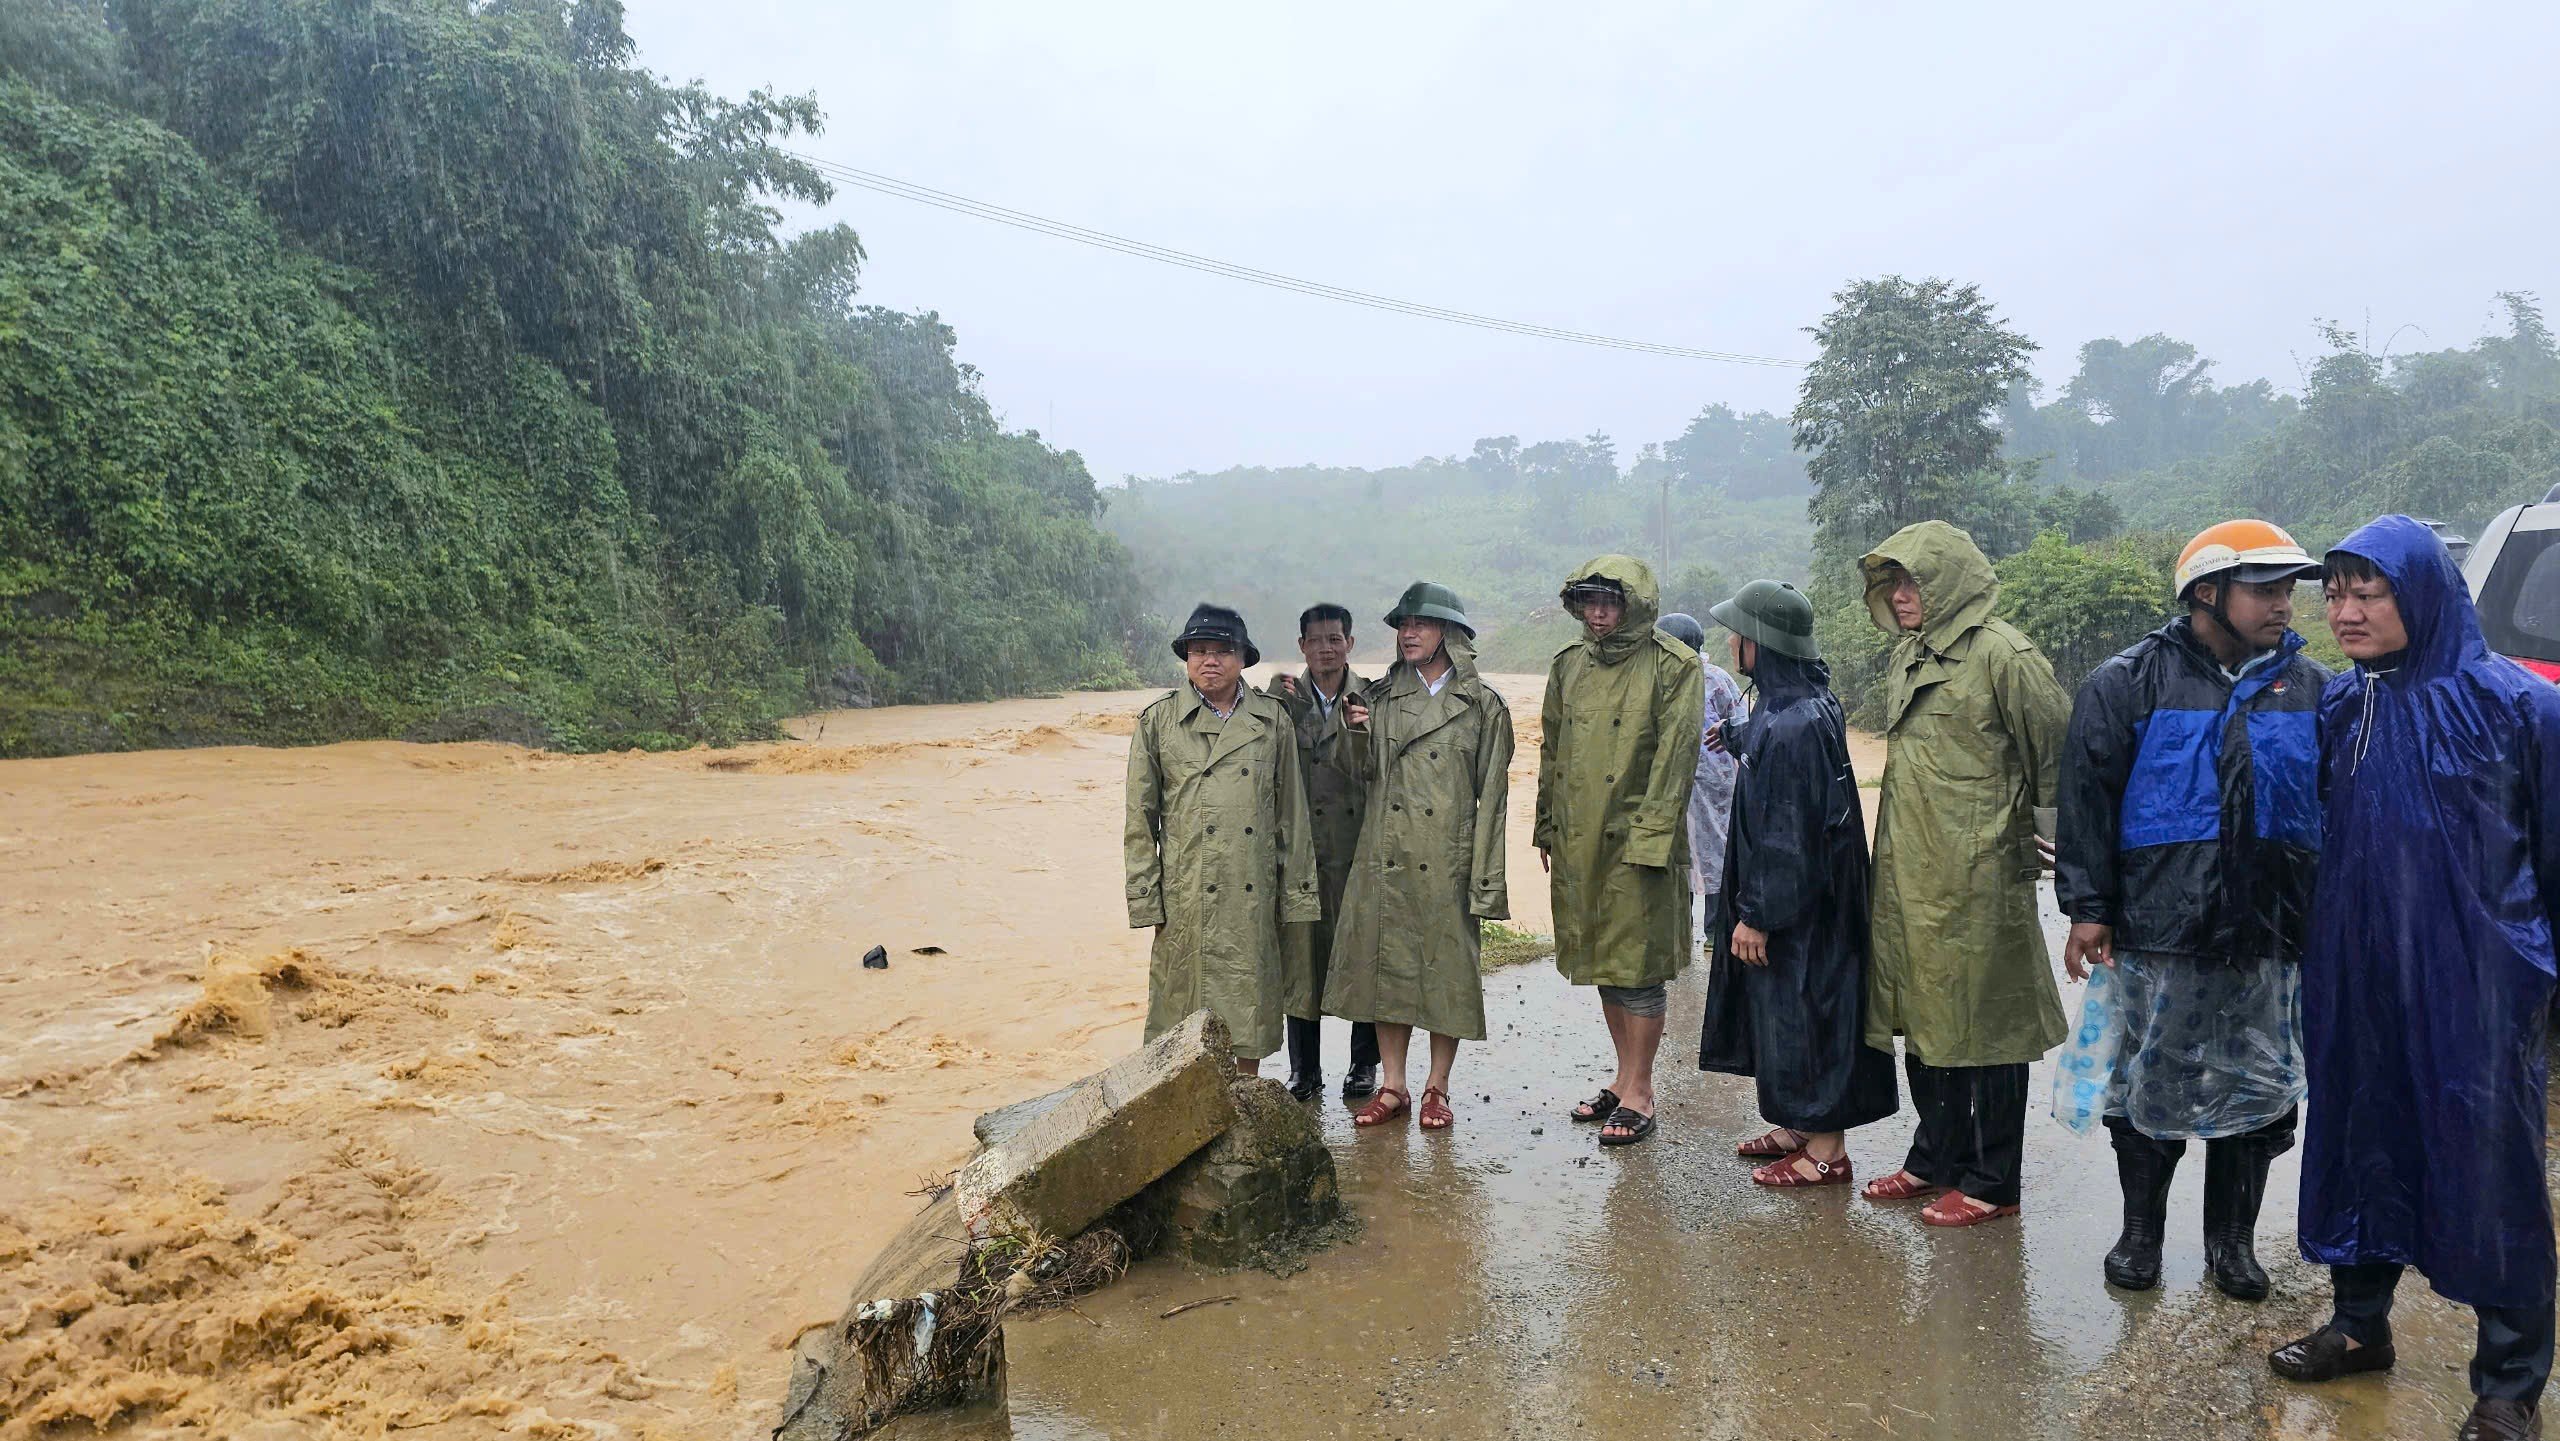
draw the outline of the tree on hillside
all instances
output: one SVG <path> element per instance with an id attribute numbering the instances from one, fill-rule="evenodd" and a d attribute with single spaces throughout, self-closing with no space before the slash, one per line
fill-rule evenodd
<path id="1" fill-rule="evenodd" d="M 1803 380 L 1793 418 L 1795 445 L 1814 453 L 1806 468 L 1816 490 L 1810 507 L 1819 543 L 1836 555 L 1850 555 L 1906 524 L 1938 515 L 1998 467 L 2001 436 L 1991 419 L 2013 382 L 2021 379 L 2035 344 L 2005 326 L 1976 286 L 1934 278 L 1917 282 L 1889 276 L 1851 284 L 1835 294 L 1835 308 L 1812 330 L 1821 351 Z"/>
<path id="2" fill-rule="evenodd" d="M 2560 390 L 2560 353 L 2533 292 L 2501 291 L 2495 297 L 2508 314 L 2510 335 L 2484 339 L 2477 349 L 2490 367 L 2495 385 L 2509 395 L 2550 394 Z"/>
<path id="3" fill-rule="evenodd" d="M 1467 469 L 1483 479 L 1488 489 L 1499 491 L 1510 489 L 1520 478 L 1521 448 L 1517 435 L 1498 436 L 1475 440 L 1471 455 L 1465 463 Z"/>
<path id="4" fill-rule="evenodd" d="M 1784 418 L 1763 412 L 1738 413 L 1727 404 L 1715 403 L 1704 407 L 1663 450 L 1677 488 L 1699 495 L 1723 494 L 1739 498 L 1801 494 L 1806 484 L 1803 459 L 1794 449 L 1790 425 Z"/>
<path id="5" fill-rule="evenodd" d="M 2172 612 L 2169 577 L 2143 536 L 2092 546 L 2070 544 L 2060 533 L 2048 531 L 1996 565 L 2002 584 L 1999 613 L 2028 635 L 2052 662 L 2057 679 L 2067 689 L 2075 689 L 2094 667 L 2158 625 Z"/>

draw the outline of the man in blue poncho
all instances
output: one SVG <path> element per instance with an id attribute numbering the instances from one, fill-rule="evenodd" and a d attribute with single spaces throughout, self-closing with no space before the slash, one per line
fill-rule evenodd
<path id="1" fill-rule="evenodd" d="M 2476 1310 L 2479 1339 L 2469 1375 L 2477 1403 L 2457 1434 L 2464 1441 L 2539 1437 L 2538 1402 L 2553 1363 L 2555 1255 L 2552 1216 L 2544 1180 L 2546 1018 L 2554 994 L 2554 905 L 2560 885 L 2560 691 L 2486 649 L 2467 588 L 2445 548 L 2424 523 L 2392 514 L 2358 529 L 2326 556 L 2329 624 L 2355 668 L 2328 684 L 2320 710 L 2325 843 L 2303 968 L 2307 1104 L 2299 1238 L 2305 1258 L 2332 1267 L 2336 1309 L 2327 1325 L 2271 1354 L 2272 1369 L 2295 1381 L 2323 1381 L 2394 1364 L 2389 1308 L 2402 1268 L 2415 1265 L 2440 1294 Z"/>

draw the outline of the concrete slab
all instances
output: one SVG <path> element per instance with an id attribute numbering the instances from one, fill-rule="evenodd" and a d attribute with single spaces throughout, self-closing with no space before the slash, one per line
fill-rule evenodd
<path id="1" fill-rule="evenodd" d="M 1224 1025 L 1204 1009 L 1130 1055 L 1073 1085 L 1000 1143 L 983 1150 L 962 1169 L 955 1187 L 959 1219 L 973 1241 L 1008 1234 L 1035 1234 L 1062 1240 L 1076 1235 L 1223 1133 L 1236 1119 L 1227 1084 L 1232 1076 L 1231 1041 Z"/>
<path id="2" fill-rule="evenodd" d="M 973 1134 L 981 1146 L 994 1146 L 1009 1140 L 1032 1122 L 1052 1109 L 1079 1083 L 1072 1083 L 1052 1091 L 980 1114 L 973 1123 Z"/>

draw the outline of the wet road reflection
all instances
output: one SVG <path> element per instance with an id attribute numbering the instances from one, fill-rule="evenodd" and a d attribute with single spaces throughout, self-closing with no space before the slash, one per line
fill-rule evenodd
<path id="1" fill-rule="evenodd" d="M 2326 1276 L 2293 1258 L 2295 1157 L 2278 1162 L 2259 1236 L 2278 1294 L 2260 1307 L 2225 1300 L 2202 1277 L 2199 1149 L 2179 1172 L 2161 1290 L 2136 1297 L 2108 1291 L 2097 1267 L 2120 1218 L 2112 1157 L 2103 1137 L 2076 1138 L 2048 1119 L 2049 1067 L 2034 1071 L 2023 1220 L 1943 1233 L 1919 1225 L 1915 1206 L 1870 1204 L 1849 1187 L 1777 1193 L 1753 1186 L 1731 1146 L 1761 1128 L 1749 1082 L 1694 1071 L 1704 968 L 1677 982 L 1662 1071 L 1662 1129 L 1650 1144 L 1608 1152 L 1566 1110 L 1606 1078 L 1606 1046 L 1594 997 L 1535 964 L 1488 978 L 1489 1041 L 1461 1055 L 1453 1133 L 1355 1132 L 1340 1101 L 1321 1106 L 1346 1195 L 1364 1231 L 1293 1276 L 1200 1274 L 1174 1262 L 1151 1262 L 1079 1308 L 1010 1327 L 1010 1410 L 894 1424 L 893 1437 L 1503 1436 L 1508 1437 L 2380 1437 L 2448 1435 L 2464 1413 L 2470 1320 L 2410 1282 L 2402 1291 L 2399 1371 L 2310 1390 L 2268 1375 L 2262 1356 L 2326 1314 Z M 1861 1180 L 1897 1166 L 1914 1122 L 1903 1113 L 1851 1136 Z M 1174 1305 L 1223 1294 L 1236 1300 L 1163 1319 Z M 1343 1034 L 1328 1027 L 1337 1075 Z"/>

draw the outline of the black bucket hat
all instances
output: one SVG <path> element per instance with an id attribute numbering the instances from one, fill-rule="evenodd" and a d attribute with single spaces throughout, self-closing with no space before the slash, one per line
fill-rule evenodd
<path id="1" fill-rule="evenodd" d="M 1196 640 L 1221 641 L 1237 649 L 1244 656 L 1243 664 L 1248 667 L 1258 664 L 1262 656 L 1249 639 L 1244 620 L 1237 611 L 1203 602 L 1196 607 L 1184 628 L 1172 641 L 1172 649 L 1177 656 L 1187 658 L 1188 644 Z"/>

